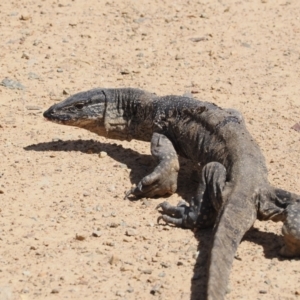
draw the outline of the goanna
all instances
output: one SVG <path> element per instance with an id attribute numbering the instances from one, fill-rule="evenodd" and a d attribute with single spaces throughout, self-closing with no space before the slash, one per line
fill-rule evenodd
<path id="1" fill-rule="evenodd" d="M 285 256 L 292 257 L 300 255 L 300 196 L 272 187 L 268 180 L 265 160 L 257 144 L 253 139 L 247 129 L 240 113 L 232 109 L 223 109 L 214 104 L 182 96 L 168 96 L 160 97 L 142 90 L 129 88 L 117 89 L 106 89 L 98 88 L 76 94 L 53 106 L 43 113 L 45 118 L 56 123 L 84 128 L 99 135 L 112 139 L 125 140 L 138 139 L 136 140 L 151 141 L 151 153 L 157 159 L 158 164 L 152 173 L 145 177 L 126 194 L 141 197 L 151 197 L 175 193 L 177 186 L 177 177 L 179 169 L 178 154 L 201 165 L 202 171 L 197 192 L 188 205 L 171 206 L 167 201 L 158 205 L 162 210 L 162 220 L 184 228 L 202 228 L 214 225 L 214 234 L 209 263 L 206 299 L 224 299 L 230 271 L 236 250 L 243 236 L 257 218 L 263 220 L 282 221 L 285 244 L 280 253 Z"/>

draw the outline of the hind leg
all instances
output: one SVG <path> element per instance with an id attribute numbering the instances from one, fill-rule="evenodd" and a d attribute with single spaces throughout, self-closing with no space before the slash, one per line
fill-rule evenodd
<path id="1" fill-rule="evenodd" d="M 226 169 L 222 164 L 215 162 L 211 162 L 204 166 L 202 173 L 200 182 L 195 197 L 193 197 L 189 206 L 185 205 L 173 206 L 166 202 L 161 203 L 156 207 L 162 209 L 162 215 L 158 220 L 162 219 L 167 223 L 173 224 L 180 227 L 193 229 L 194 228 L 204 228 L 212 226 L 216 219 L 217 213 L 220 209 L 223 203 L 222 192 L 225 186 L 226 180 Z"/>

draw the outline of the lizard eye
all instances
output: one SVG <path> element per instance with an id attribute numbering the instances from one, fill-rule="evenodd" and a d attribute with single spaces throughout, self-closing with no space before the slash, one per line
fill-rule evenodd
<path id="1" fill-rule="evenodd" d="M 76 104 L 75 107 L 80 110 L 84 107 L 84 105 L 80 103 L 78 104 Z"/>

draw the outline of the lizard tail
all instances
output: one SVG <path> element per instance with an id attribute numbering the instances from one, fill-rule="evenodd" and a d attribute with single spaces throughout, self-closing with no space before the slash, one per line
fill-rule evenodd
<path id="1" fill-rule="evenodd" d="M 226 293 L 229 276 L 235 254 L 238 246 L 243 236 L 253 224 L 256 218 L 256 210 L 254 204 L 248 197 L 242 196 L 236 199 L 237 193 L 233 200 L 229 198 L 224 208 L 219 217 L 215 227 L 215 231 L 209 265 L 207 292 L 207 300 L 219 300 L 224 299 Z"/>

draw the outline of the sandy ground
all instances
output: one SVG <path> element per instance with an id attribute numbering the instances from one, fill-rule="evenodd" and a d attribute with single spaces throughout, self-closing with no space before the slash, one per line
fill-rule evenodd
<path id="1" fill-rule="evenodd" d="M 0 191 L 0 299 L 197 299 L 199 281 L 204 275 L 197 259 L 198 240 L 191 231 L 156 225 L 157 212 L 154 207 L 163 199 L 144 199 L 134 202 L 123 200 L 124 193 L 153 167 L 148 144 L 136 141 L 128 142 L 112 141 L 80 129 L 64 127 L 45 121 L 42 116 L 43 110 L 73 93 L 95 87 L 138 87 L 162 95 L 191 93 L 197 98 L 240 110 L 244 116 L 249 129 L 265 154 L 271 183 L 279 187 L 300 193 L 300 133 L 290 128 L 300 121 L 300 43 L 300 2 L 296 0 L 223 0 L 179 1 L 92 0 L 0 1 L 0 57 L 2 86 L 0 86 Z M 247 234 L 239 247 L 230 277 L 227 299 L 300 299 L 300 261 L 281 259 L 277 254 L 282 244 L 281 224 L 256 222 L 255 229 Z M 190 180 L 192 167 L 184 160 L 178 192 L 167 199 L 175 205 L 182 196 L 188 200 L 197 186 Z M 207 231 L 196 235 L 204 242 Z M 101 151 L 107 152 L 107 157 L 98 157 Z"/>

